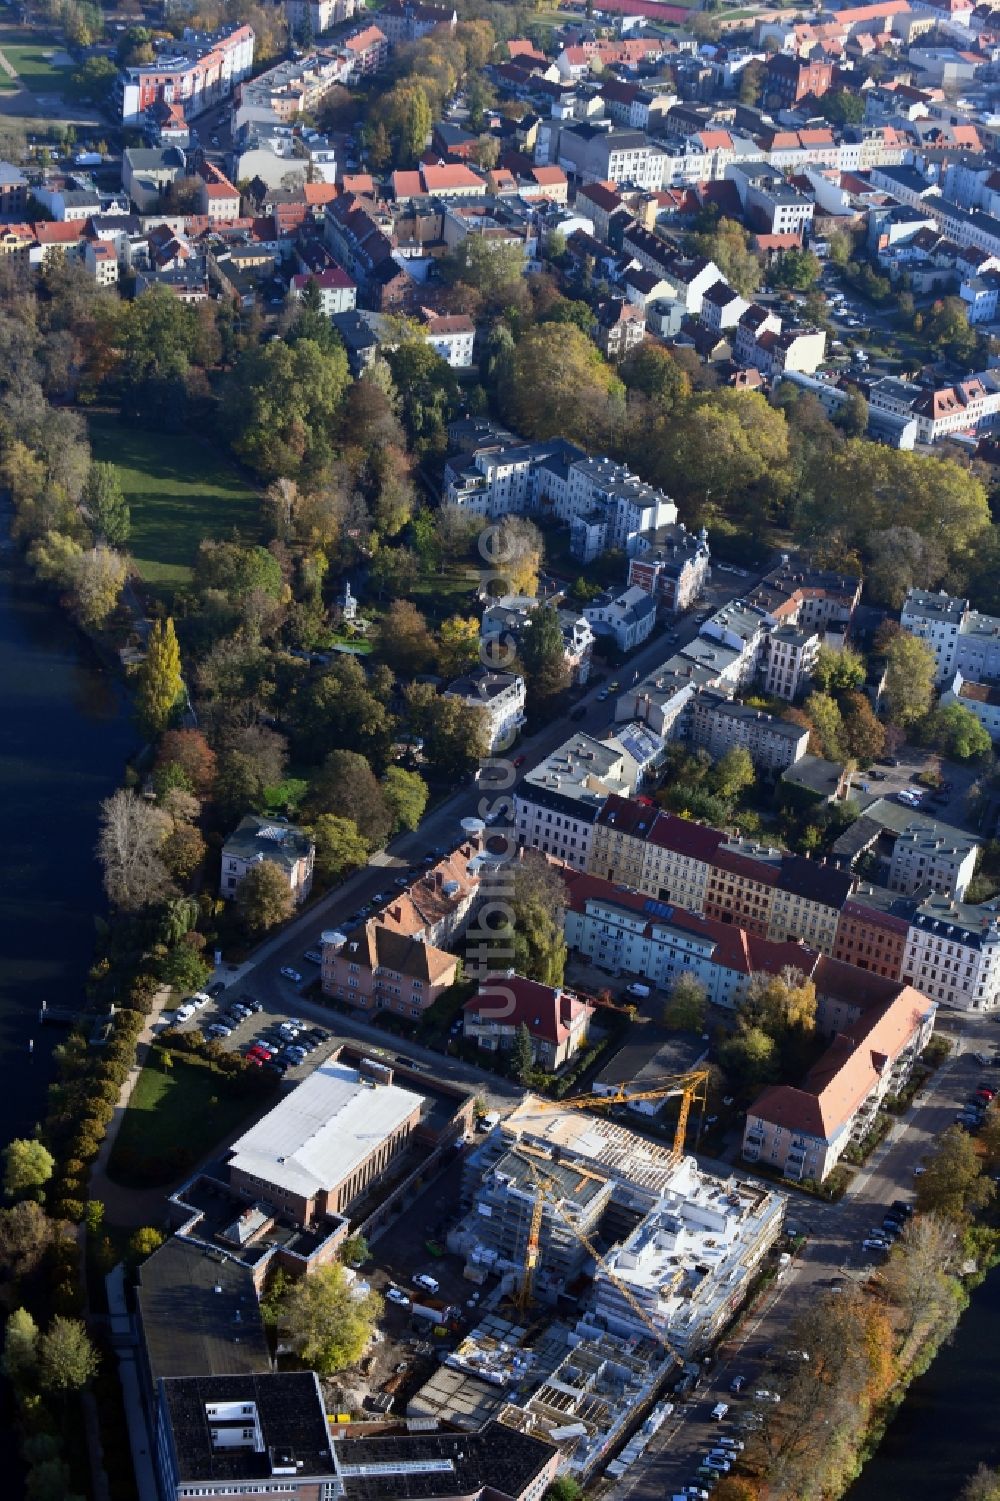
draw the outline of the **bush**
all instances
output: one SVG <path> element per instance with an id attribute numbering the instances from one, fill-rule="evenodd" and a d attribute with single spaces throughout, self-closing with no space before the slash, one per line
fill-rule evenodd
<path id="1" fill-rule="evenodd" d="M 936 1068 L 950 1056 L 953 1046 L 950 1040 L 940 1035 L 934 1035 L 921 1054 L 921 1061 L 931 1067 Z"/>

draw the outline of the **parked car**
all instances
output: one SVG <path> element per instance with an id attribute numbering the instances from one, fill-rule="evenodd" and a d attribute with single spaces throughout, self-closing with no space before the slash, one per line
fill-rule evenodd
<path id="1" fill-rule="evenodd" d="M 221 981 L 217 981 L 206 987 L 206 993 L 211 999 L 216 999 L 223 994 L 227 987 L 225 983 Z"/>
<path id="2" fill-rule="evenodd" d="M 775 1405 L 780 1403 L 781 1399 L 780 1395 L 769 1389 L 759 1389 L 754 1391 L 754 1399 L 757 1401 L 770 1403 Z"/>
<path id="3" fill-rule="evenodd" d="M 385 1295 L 387 1300 L 401 1307 L 409 1307 L 411 1301 L 408 1295 L 398 1287 L 390 1286 L 386 1291 Z"/>
<path id="4" fill-rule="evenodd" d="M 176 1009 L 174 1016 L 175 1022 L 183 1022 L 189 1019 L 195 1014 L 195 1006 L 189 1002 Z"/>
<path id="5" fill-rule="evenodd" d="M 420 1273 L 413 1277 L 413 1284 L 431 1294 L 436 1294 L 439 1290 L 440 1285 L 438 1281 L 427 1273 Z"/>
<path id="6" fill-rule="evenodd" d="M 218 1039 L 227 1038 L 232 1035 L 232 1029 L 220 1021 L 209 1025 L 206 1029 L 206 1037 L 213 1039 Z"/>
<path id="7" fill-rule="evenodd" d="M 323 957 L 321 951 L 316 949 L 310 949 L 304 952 L 303 957 L 305 961 L 315 965 L 321 965 Z"/>
<path id="8" fill-rule="evenodd" d="M 260 1001 L 249 995 L 243 994 L 238 998 L 239 1002 L 249 1013 L 256 1014 L 260 1013 L 263 1009 L 263 1005 Z"/>
<path id="9" fill-rule="evenodd" d="M 296 984 L 302 983 L 302 975 L 291 966 L 282 966 L 280 970 L 281 976 Z"/>
<path id="10" fill-rule="evenodd" d="M 740 1440 L 729 1437 L 724 1437 L 717 1440 L 719 1447 L 729 1449 L 735 1452 L 743 1452 L 745 1447 L 744 1443 Z"/>
<path id="11" fill-rule="evenodd" d="M 746 1377 L 742 1375 L 736 1374 L 730 1382 L 730 1391 L 735 1394 L 739 1394 L 743 1389 L 746 1383 Z"/>
<path id="12" fill-rule="evenodd" d="M 193 994 L 190 998 L 190 1002 L 196 1009 L 200 1010 L 211 1003 L 211 998 L 206 992 L 198 991 Z"/>

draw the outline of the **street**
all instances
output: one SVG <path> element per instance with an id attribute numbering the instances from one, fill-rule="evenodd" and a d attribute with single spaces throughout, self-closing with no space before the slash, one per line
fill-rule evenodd
<path id="1" fill-rule="evenodd" d="M 930 1080 L 912 1110 L 899 1120 L 839 1203 L 827 1204 L 789 1188 L 786 1225 L 808 1233 L 805 1246 L 730 1340 L 719 1346 L 716 1362 L 690 1399 L 663 1425 L 638 1465 L 612 1492 L 613 1501 L 661 1501 L 693 1482 L 698 1462 L 722 1436 L 734 1436 L 740 1415 L 753 1404 L 753 1392 L 766 1373 L 769 1352 L 788 1348 L 790 1328 L 800 1311 L 833 1282 L 866 1281 L 877 1269 L 860 1246 L 865 1235 L 880 1222 L 894 1199 L 912 1202 L 916 1180 L 914 1169 L 955 1117 L 956 1107 L 971 1093 L 985 1069 L 972 1055 L 980 1048 L 991 1052 L 1000 1039 L 1000 1029 L 992 1019 L 950 1015 L 942 1028 L 956 1043 L 955 1052 Z M 730 1407 L 724 1423 L 714 1422 L 709 1414 L 719 1401 Z M 741 1396 L 729 1390 L 735 1375 L 746 1378 Z"/>

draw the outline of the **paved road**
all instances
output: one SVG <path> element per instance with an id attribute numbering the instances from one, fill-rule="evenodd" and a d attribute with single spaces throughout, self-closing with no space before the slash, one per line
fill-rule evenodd
<path id="1" fill-rule="evenodd" d="M 827 1205 L 790 1190 L 786 1223 L 810 1231 L 805 1248 L 733 1340 L 720 1347 L 716 1363 L 691 1399 L 664 1425 L 641 1460 L 613 1491 L 613 1501 L 662 1501 L 693 1481 L 698 1461 L 721 1435 L 736 1436 L 739 1414 L 752 1404 L 752 1392 L 766 1375 L 768 1352 L 788 1347 L 790 1326 L 798 1314 L 834 1279 L 866 1281 L 875 1268 L 860 1246 L 867 1231 L 879 1225 L 893 1199 L 912 1200 L 915 1182 L 914 1169 L 954 1118 L 957 1107 L 970 1093 L 984 1069 L 973 1057 L 974 1051 L 1000 1045 L 1000 1027 L 992 1020 L 947 1016 L 942 1029 L 958 1040 L 956 1054 L 939 1070 L 909 1115 L 901 1119 L 839 1204 Z M 730 1413 L 722 1424 L 711 1421 L 710 1412 L 718 1401 L 729 1403 Z M 728 1390 L 734 1374 L 746 1377 L 746 1395 L 737 1398 Z"/>

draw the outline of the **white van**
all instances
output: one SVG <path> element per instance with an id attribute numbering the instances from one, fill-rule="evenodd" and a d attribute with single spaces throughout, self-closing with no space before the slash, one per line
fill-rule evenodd
<path id="1" fill-rule="evenodd" d="M 651 991 L 649 986 L 639 982 L 632 982 L 626 988 L 626 994 L 631 997 L 639 999 L 646 999 L 650 997 Z"/>

